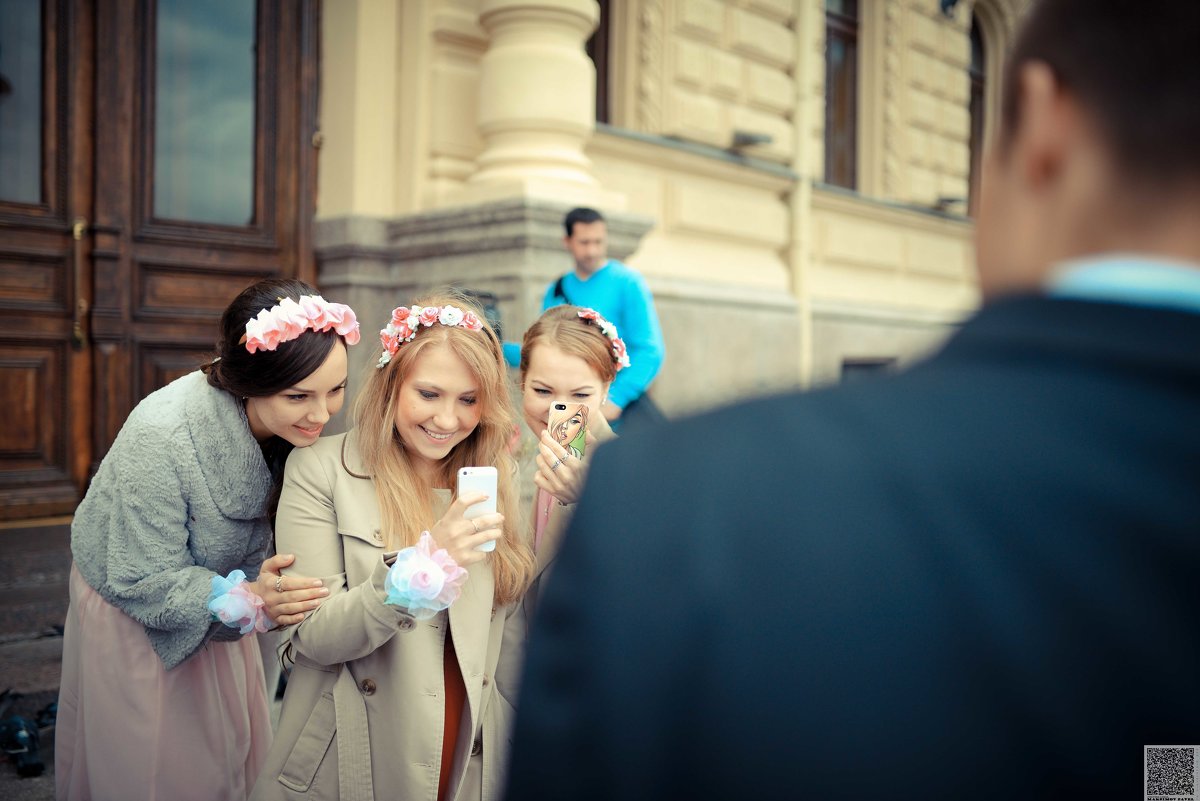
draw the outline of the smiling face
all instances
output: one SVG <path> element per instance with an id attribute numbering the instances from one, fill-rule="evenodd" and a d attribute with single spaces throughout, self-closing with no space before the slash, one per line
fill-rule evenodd
<path id="1" fill-rule="evenodd" d="M 429 344 L 414 361 L 399 389 L 394 418 L 395 427 L 413 463 L 418 469 L 433 475 L 439 463 L 461 442 L 471 435 L 481 421 L 482 409 L 479 400 L 479 380 L 445 343 Z"/>
<path id="2" fill-rule="evenodd" d="M 320 435 L 326 423 L 343 406 L 347 376 L 347 354 L 345 345 L 339 340 L 334 345 L 322 365 L 314 372 L 289 388 L 270 396 L 249 398 L 245 401 L 247 417 L 252 433 L 260 443 L 276 435 L 297 447 L 305 447 L 314 443 Z"/>
<path id="3" fill-rule="evenodd" d="M 609 385 L 583 358 L 569 354 L 549 343 L 542 342 L 533 346 L 530 353 L 523 388 L 522 410 L 525 423 L 536 436 L 546 429 L 551 404 L 556 402 L 569 403 L 585 403 L 593 416 L 599 414 L 600 405 L 607 396 Z"/>

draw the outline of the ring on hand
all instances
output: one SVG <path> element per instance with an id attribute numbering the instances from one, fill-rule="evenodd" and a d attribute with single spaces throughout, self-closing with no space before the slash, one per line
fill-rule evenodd
<path id="1" fill-rule="evenodd" d="M 274 589 L 277 594 L 282 592 L 281 584 L 282 584 L 282 575 L 276 577 L 274 584 Z"/>
<path id="2" fill-rule="evenodd" d="M 474 533 L 479 533 L 479 528 L 478 519 L 472 519 L 471 521 L 473 525 L 474 529 Z"/>
<path id="3" fill-rule="evenodd" d="M 552 472 L 557 470 L 558 467 L 561 466 L 563 459 L 556 459 L 555 462 L 550 465 L 550 469 Z"/>

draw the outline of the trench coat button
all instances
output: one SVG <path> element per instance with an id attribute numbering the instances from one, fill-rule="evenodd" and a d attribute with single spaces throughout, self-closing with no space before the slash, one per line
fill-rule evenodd
<path id="1" fill-rule="evenodd" d="M 382 543 L 383 541 L 380 530 L 376 528 L 373 533 L 372 538 L 376 543 Z"/>
<path id="2" fill-rule="evenodd" d="M 473 743 L 470 754 L 472 757 L 481 755 L 482 750 L 482 743 L 480 739 L 476 739 Z"/>
<path id="3" fill-rule="evenodd" d="M 399 629 L 403 631 L 408 631 L 413 629 L 415 625 L 414 619 L 410 617 L 402 617 L 398 624 Z"/>
<path id="4" fill-rule="evenodd" d="M 361 681 L 359 687 L 362 694 L 368 696 L 372 695 L 375 693 L 377 686 L 373 680 L 368 678 Z"/>
<path id="5" fill-rule="evenodd" d="M 493 606 L 491 610 L 491 615 L 490 620 L 494 620 L 497 611 L 495 606 Z"/>
<path id="6" fill-rule="evenodd" d="M 490 685 L 490 680 L 488 676 L 484 675 L 482 679 L 482 686 L 486 688 Z"/>

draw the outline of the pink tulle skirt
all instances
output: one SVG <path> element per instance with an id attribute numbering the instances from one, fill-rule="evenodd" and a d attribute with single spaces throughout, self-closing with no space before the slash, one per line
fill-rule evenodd
<path id="1" fill-rule="evenodd" d="M 174 670 L 167 671 L 153 650 L 142 625 L 109 604 L 72 567 L 55 743 L 56 798 L 77 800 L 242 801 L 248 796 L 269 748 L 272 735 L 260 653 L 255 635 L 232 642 L 211 642 Z"/>

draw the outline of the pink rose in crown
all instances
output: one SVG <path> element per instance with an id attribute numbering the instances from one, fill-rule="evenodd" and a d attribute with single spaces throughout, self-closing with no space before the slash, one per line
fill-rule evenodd
<path id="1" fill-rule="evenodd" d="M 281 319 L 286 327 L 290 330 L 303 331 L 308 327 L 309 317 L 304 308 L 294 299 L 288 297 L 282 299 L 275 308 L 275 315 Z"/>
<path id="2" fill-rule="evenodd" d="M 343 337 L 347 345 L 355 345 L 360 341 L 361 337 L 360 327 L 354 314 L 347 308 L 347 313 L 340 324 L 335 325 L 334 330 Z"/>
<path id="3" fill-rule="evenodd" d="M 381 344 L 388 354 L 394 356 L 399 347 L 399 340 L 394 334 L 390 334 L 387 329 L 380 331 Z"/>
<path id="4" fill-rule="evenodd" d="M 334 326 L 339 320 L 340 315 L 336 314 L 334 306 L 327 304 L 322 297 L 305 295 L 300 298 L 298 304 L 306 316 L 314 331 L 324 331 Z"/>
<path id="5" fill-rule="evenodd" d="M 581 319 L 595 321 L 599 321 L 601 318 L 597 311 L 590 309 L 583 309 L 577 314 Z"/>
<path id="6" fill-rule="evenodd" d="M 327 328 L 331 328 L 338 334 L 343 337 L 348 345 L 353 345 L 358 343 L 360 339 L 360 327 L 355 314 L 351 308 L 343 304 L 328 304 L 325 316 L 329 323 Z"/>
<path id="7" fill-rule="evenodd" d="M 463 313 L 462 326 L 472 331 L 477 331 L 482 330 L 483 325 L 482 322 L 474 312 L 468 311 Z"/>
<path id="8" fill-rule="evenodd" d="M 397 325 L 400 323 L 407 321 L 411 314 L 411 310 L 407 307 L 402 306 L 394 309 L 392 313 L 391 321 L 393 325 Z"/>
<path id="9" fill-rule="evenodd" d="M 620 364 L 627 366 L 628 362 L 628 356 L 626 346 L 622 339 L 618 338 L 612 339 L 614 355 Z"/>
<path id="10" fill-rule="evenodd" d="M 414 318 L 410 317 L 409 319 L 394 326 L 396 335 L 401 342 L 410 340 L 414 336 L 417 323 Z"/>
<path id="11" fill-rule="evenodd" d="M 439 316 L 439 309 L 436 307 L 426 307 L 420 310 L 419 316 L 421 324 L 427 327 L 431 326 L 438 322 Z"/>
<path id="12" fill-rule="evenodd" d="M 264 309 L 260 311 L 256 317 L 246 324 L 246 348 L 252 354 L 260 349 L 274 351 L 280 342 L 285 340 L 284 335 L 284 322 L 269 310 Z"/>

